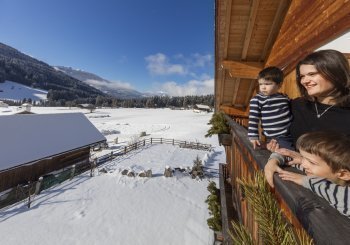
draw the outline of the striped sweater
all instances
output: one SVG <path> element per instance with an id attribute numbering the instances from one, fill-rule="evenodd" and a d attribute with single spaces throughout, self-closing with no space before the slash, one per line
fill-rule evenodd
<path id="1" fill-rule="evenodd" d="M 341 186 L 331 182 L 326 179 L 317 177 L 305 176 L 303 179 L 303 186 L 309 189 L 319 196 L 327 200 L 330 204 L 332 206 L 338 210 L 341 214 L 346 216 L 346 217 L 350 218 L 350 190 L 349 186 Z"/>
<path id="2" fill-rule="evenodd" d="M 275 138 L 281 136 L 289 136 L 289 129 L 292 119 L 292 115 L 290 109 L 289 98 L 284 95 L 279 93 L 268 96 L 259 93 L 250 100 L 249 124 L 248 127 L 248 136 L 250 140 L 259 139 L 258 126 L 260 119 L 264 134 L 265 135 L 270 138 Z"/>

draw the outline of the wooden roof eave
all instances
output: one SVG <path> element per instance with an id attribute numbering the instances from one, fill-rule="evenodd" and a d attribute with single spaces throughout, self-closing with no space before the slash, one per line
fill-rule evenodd
<path id="1" fill-rule="evenodd" d="M 321 46 L 349 31 L 350 27 L 350 1 L 336 0 L 334 1 L 320 0 L 318 1 L 293 1 L 288 12 L 279 34 L 274 44 L 265 66 L 274 65 L 285 69 L 284 70 L 286 75 L 294 69 L 298 61 Z"/>

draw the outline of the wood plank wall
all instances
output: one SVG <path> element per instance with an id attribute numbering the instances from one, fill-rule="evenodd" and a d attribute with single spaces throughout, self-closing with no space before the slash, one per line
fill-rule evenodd
<path id="1" fill-rule="evenodd" d="M 25 184 L 29 181 L 36 181 L 39 177 L 49 173 L 53 171 L 61 169 L 70 166 L 79 162 L 84 162 L 89 163 L 90 147 L 85 148 L 81 149 L 71 152 L 54 157 L 51 159 L 45 159 L 29 165 L 24 165 L 14 168 L 0 172 L 0 192 L 16 186 L 19 184 Z"/>

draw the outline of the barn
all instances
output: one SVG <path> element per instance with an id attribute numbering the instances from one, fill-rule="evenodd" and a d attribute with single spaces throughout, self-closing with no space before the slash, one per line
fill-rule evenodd
<path id="1" fill-rule="evenodd" d="M 0 116 L 0 153 L 1 157 L 0 162 L 0 192 L 21 184 L 36 180 L 41 176 L 54 171 L 76 164 L 76 165 L 89 164 L 90 148 L 97 144 L 103 143 L 107 140 L 82 113 L 66 113 L 62 114 L 28 114 Z"/>

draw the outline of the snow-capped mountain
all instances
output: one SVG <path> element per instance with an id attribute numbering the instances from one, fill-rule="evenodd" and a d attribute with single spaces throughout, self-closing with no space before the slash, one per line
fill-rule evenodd
<path id="1" fill-rule="evenodd" d="M 58 66 L 54 66 L 55 69 L 65 73 L 65 74 L 70 76 L 94 87 L 107 94 L 115 97 L 121 99 L 139 98 L 143 96 L 143 94 L 135 90 L 128 88 L 126 88 L 118 84 L 119 83 L 112 82 L 98 76 L 98 75 L 70 67 Z"/>

